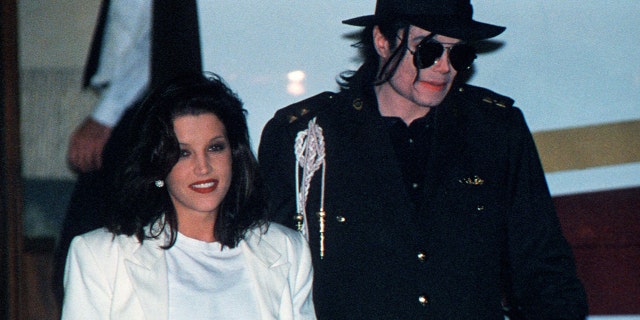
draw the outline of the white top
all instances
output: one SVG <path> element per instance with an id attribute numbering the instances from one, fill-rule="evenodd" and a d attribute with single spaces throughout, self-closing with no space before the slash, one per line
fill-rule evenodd
<path id="1" fill-rule="evenodd" d="M 223 251 L 219 242 L 210 243 L 190 238 L 179 233 L 175 245 L 165 252 L 168 276 L 169 310 L 169 319 L 185 319 L 189 320 L 206 319 L 252 319 L 259 319 L 260 315 L 258 302 L 254 294 L 256 290 L 253 285 L 242 250 L 238 246 L 232 249 L 225 247 Z"/>

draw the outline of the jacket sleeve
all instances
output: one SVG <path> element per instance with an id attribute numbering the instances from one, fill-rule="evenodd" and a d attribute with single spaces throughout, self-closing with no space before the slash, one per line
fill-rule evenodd
<path id="1" fill-rule="evenodd" d="M 508 256 L 510 285 L 507 290 L 513 305 L 526 319 L 584 319 L 587 314 L 586 294 L 582 285 L 577 277 L 572 252 L 563 234 L 544 175 L 543 169 L 531 134 L 519 109 L 512 108 L 513 112 L 510 144 L 511 154 L 510 158 L 511 194 L 511 209 L 508 216 Z"/>
<path id="2" fill-rule="evenodd" d="M 149 1 L 140 0 L 112 1 L 109 5 L 108 21 L 106 25 L 105 36 L 105 46 L 98 71 L 92 80 L 97 86 L 106 85 L 92 113 L 92 118 L 104 125 L 114 127 L 128 108 L 141 98 L 146 91 L 150 80 L 151 14 L 151 5 Z"/>
<path id="3" fill-rule="evenodd" d="M 73 240 L 70 247 L 65 270 L 64 281 L 65 294 L 63 303 L 61 319 L 108 319 L 112 296 L 112 289 L 105 271 L 96 254 L 88 244 L 84 237 L 80 236 Z"/>
<path id="4" fill-rule="evenodd" d="M 294 222 L 293 218 L 296 213 L 295 190 L 295 156 L 293 147 L 294 141 L 294 137 L 292 137 L 284 120 L 277 115 L 267 123 L 262 133 L 258 153 L 258 157 L 262 173 L 269 192 L 270 219 L 274 221 L 289 227 L 294 227 Z"/>

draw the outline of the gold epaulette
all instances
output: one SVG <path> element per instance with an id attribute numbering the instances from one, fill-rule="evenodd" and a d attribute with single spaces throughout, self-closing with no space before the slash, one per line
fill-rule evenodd
<path id="1" fill-rule="evenodd" d="M 468 85 L 459 87 L 457 90 L 461 94 L 466 93 L 470 95 L 474 100 L 479 99 L 482 103 L 504 108 L 512 107 L 514 103 L 514 100 L 510 98 L 496 93 L 487 89 L 482 88 Z"/>
<path id="2" fill-rule="evenodd" d="M 509 106 L 506 101 L 502 100 L 493 99 L 492 97 L 488 96 L 482 99 L 483 102 L 495 105 L 499 107 L 505 108 Z"/>
<path id="3" fill-rule="evenodd" d="M 291 114 L 289 114 L 287 118 L 289 123 L 293 123 L 294 122 L 300 118 L 303 117 L 309 113 L 310 109 L 304 106 L 302 106 L 299 108 L 293 109 Z"/>
<path id="4" fill-rule="evenodd" d="M 324 92 L 322 93 L 304 100 L 287 107 L 284 115 L 286 119 L 290 124 L 295 122 L 301 119 L 309 119 L 320 110 L 331 104 L 328 102 L 334 98 L 335 94 L 331 92 Z"/>

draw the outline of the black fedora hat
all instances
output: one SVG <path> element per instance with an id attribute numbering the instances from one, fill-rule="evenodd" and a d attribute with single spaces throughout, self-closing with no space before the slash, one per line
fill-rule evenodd
<path id="1" fill-rule="evenodd" d="M 495 37 L 504 31 L 505 27 L 479 22 L 472 19 L 473 9 L 470 0 L 378 0 L 376 5 L 375 14 L 358 17 L 343 21 L 343 23 L 356 26 L 370 26 L 398 20 L 405 20 L 411 24 L 434 33 L 463 40 L 474 41 Z"/>

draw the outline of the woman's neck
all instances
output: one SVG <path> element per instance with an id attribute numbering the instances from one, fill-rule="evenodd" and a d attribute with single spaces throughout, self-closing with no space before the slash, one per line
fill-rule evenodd
<path id="1" fill-rule="evenodd" d="M 206 242 L 215 242 L 216 240 L 214 233 L 214 229 L 217 216 L 218 215 L 208 214 L 189 213 L 189 214 L 178 215 L 178 231 L 189 238 L 195 239 Z"/>

